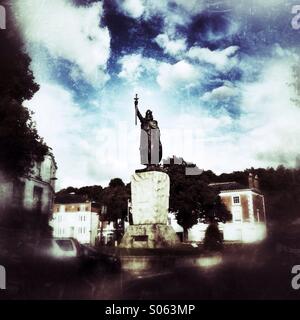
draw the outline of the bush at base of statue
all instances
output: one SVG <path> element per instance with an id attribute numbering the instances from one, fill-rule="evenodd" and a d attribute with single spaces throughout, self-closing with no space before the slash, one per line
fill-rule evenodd
<path id="1" fill-rule="evenodd" d="M 219 229 L 217 223 L 211 223 L 207 228 L 205 233 L 204 244 L 204 249 L 211 251 L 218 251 L 222 250 L 223 246 L 223 238 L 222 234 Z"/>

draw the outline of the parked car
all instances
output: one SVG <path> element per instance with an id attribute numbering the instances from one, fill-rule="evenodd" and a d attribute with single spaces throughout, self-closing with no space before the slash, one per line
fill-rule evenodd
<path id="1" fill-rule="evenodd" d="M 86 245 L 81 245 L 82 249 L 82 258 L 83 266 L 91 267 L 95 267 L 99 270 L 112 271 L 112 272 L 119 271 L 121 268 L 121 262 L 119 258 L 117 256 L 109 254 L 102 253 L 97 250 L 96 249 Z"/>
<path id="2" fill-rule="evenodd" d="M 35 247 L 35 251 L 34 256 L 37 263 L 45 263 L 49 266 L 59 267 L 64 268 L 66 265 L 68 269 L 71 267 L 76 270 L 85 271 L 85 269 L 97 269 L 97 271 L 118 271 L 121 266 L 120 259 L 113 255 L 101 253 L 92 247 L 80 244 L 75 238 L 44 238 L 39 241 Z"/>
<path id="3" fill-rule="evenodd" d="M 82 254 L 82 249 L 80 243 L 76 239 L 72 238 L 45 238 L 40 240 L 37 244 L 35 248 L 35 256 L 43 257 L 53 259 L 59 259 L 63 260 L 68 261 L 81 258 L 83 253 Z"/>
<path id="4" fill-rule="evenodd" d="M 70 238 L 42 238 L 33 246 L 32 250 L 31 261 L 28 261 L 28 265 L 30 269 L 35 270 L 37 275 L 51 279 L 59 278 L 67 276 L 68 277 L 76 274 L 79 270 L 81 265 L 82 253 L 82 249 L 80 243 L 76 239 Z"/>

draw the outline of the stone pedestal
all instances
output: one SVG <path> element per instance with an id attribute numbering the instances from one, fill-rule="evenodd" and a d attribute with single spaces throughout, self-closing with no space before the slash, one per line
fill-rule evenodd
<path id="1" fill-rule="evenodd" d="M 167 224 L 169 201 L 169 196 L 170 182 L 169 177 L 166 173 L 158 171 L 147 171 L 145 172 L 136 173 L 132 176 L 131 183 L 132 211 L 133 225 L 128 227 L 121 242 L 120 247 L 129 248 L 160 248 L 172 246 L 180 242 L 173 228 Z"/>

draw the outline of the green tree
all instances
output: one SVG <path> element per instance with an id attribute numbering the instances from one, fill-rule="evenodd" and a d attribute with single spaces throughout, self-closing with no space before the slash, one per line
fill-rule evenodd
<path id="1" fill-rule="evenodd" d="M 9 175 L 16 178 L 30 173 L 33 166 L 34 161 L 42 161 L 49 150 L 47 146 L 38 134 L 30 111 L 21 104 L 26 100 L 29 100 L 39 88 L 34 79 L 30 66 L 30 59 L 25 52 L 21 41 L 10 17 L 9 7 L 7 7 L 7 23 L 8 25 L 6 30 L 0 30 L 0 41 L 1 45 L 0 56 L 0 169 Z"/>
<path id="2" fill-rule="evenodd" d="M 102 186 L 98 185 L 93 185 L 95 186 L 87 186 L 79 188 L 76 193 L 79 195 L 86 196 L 89 200 L 100 204 L 102 201 L 102 196 L 103 190 Z"/>
<path id="3" fill-rule="evenodd" d="M 204 243 L 204 247 L 206 250 L 213 251 L 218 251 L 222 249 L 222 245 L 223 241 L 222 235 L 218 227 L 218 224 L 215 222 L 211 222 L 207 228 L 205 234 Z"/>
<path id="4" fill-rule="evenodd" d="M 232 217 L 232 216 L 222 201 L 220 196 L 214 192 L 214 199 L 210 198 L 208 203 L 207 201 L 206 206 L 206 208 L 202 214 L 200 214 L 200 220 L 205 223 L 216 223 L 220 222 L 225 223 L 233 218 Z"/>
<path id="5" fill-rule="evenodd" d="M 117 241 L 123 236 L 124 228 L 124 222 L 127 217 L 128 211 L 128 200 L 130 196 L 130 192 L 128 184 L 127 187 L 122 180 L 118 178 L 115 178 L 110 180 L 109 186 L 103 189 L 103 195 L 102 202 L 106 208 L 105 216 L 102 216 L 102 220 L 113 221 L 117 231 L 116 235 Z M 117 223 L 121 220 L 121 224 Z"/>
<path id="6" fill-rule="evenodd" d="M 78 188 L 72 187 L 71 186 L 64 189 L 62 189 L 56 193 L 56 201 L 63 201 L 63 202 L 67 201 L 71 201 L 72 197 L 74 198 L 74 194 L 75 195 L 77 199 L 82 199 L 82 201 L 89 201 L 94 202 L 99 205 L 102 203 L 103 190 L 102 186 L 98 185 L 94 185 L 92 186 L 86 186 Z"/>
<path id="7" fill-rule="evenodd" d="M 229 213 L 221 202 L 218 196 L 217 191 L 209 187 L 206 176 L 202 177 L 201 175 L 191 176 L 185 174 L 185 170 L 187 166 L 192 166 L 192 164 L 187 164 L 184 160 L 181 164 L 172 164 L 164 166 L 170 177 L 170 199 L 169 210 L 175 213 L 177 221 L 184 229 L 184 240 L 187 239 L 188 231 L 191 227 L 197 223 L 199 218 L 200 219 L 205 222 L 212 221 L 227 221 L 230 217 Z"/>

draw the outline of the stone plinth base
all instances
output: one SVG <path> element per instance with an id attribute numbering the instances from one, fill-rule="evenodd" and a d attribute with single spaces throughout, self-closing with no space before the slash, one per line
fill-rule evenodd
<path id="1" fill-rule="evenodd" d="M 133 225 L 156 224 L 167 224 L 169 201 L 170 180 L 168 174 L 157 171 L 146 171 L 148 172 L 135 173 L 131 178 L 131 188 L 132 210 Z"/>
<path id="2" fill-rule="evenodd" d="M 127 228 L 120 245 L 121 248 L 162 248 L 175 246 L 175 245 L 180 243 L 179 239 L 172 227 L 164 224 L 151 224 L 147 225 L 131 225 Z"/>
<path id="3" fill-rule="evenodd" d="M 175 246 L 180 241 L 172 227 L 167 224 L 169 201 L 169 197 L 170 181 L 169 177 L 166 173 L 158 171 L 147 171 L 145 172 L 137 172 L 132 176 L 131 183 L 132 212 L 133 224 L 127 228 L 120 245 L 120 247 L 127 248 L 160 248 Z"/>

